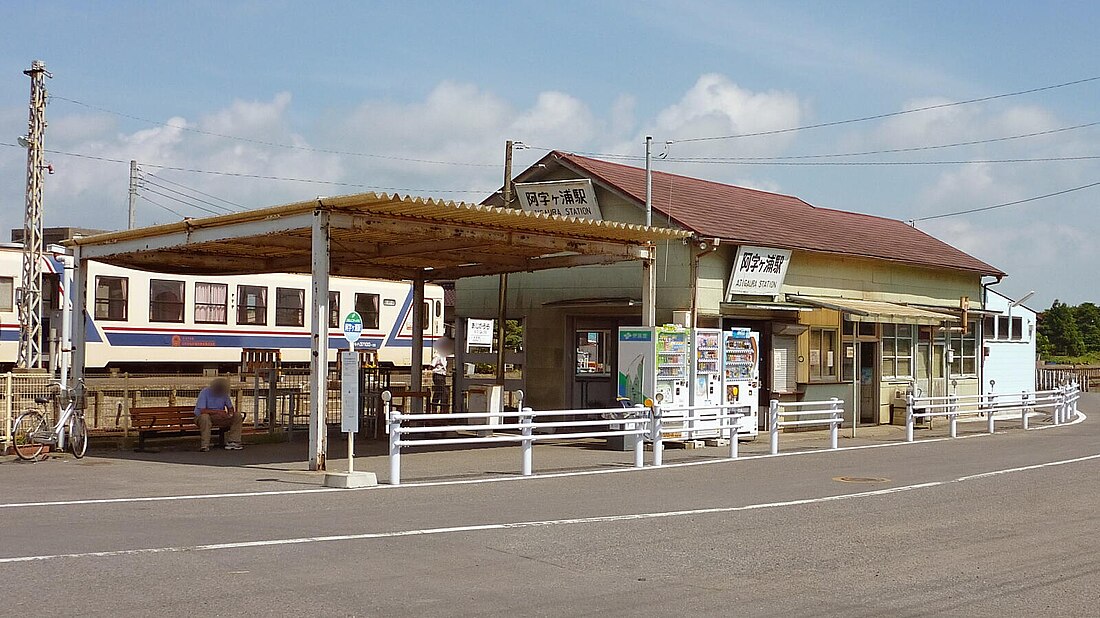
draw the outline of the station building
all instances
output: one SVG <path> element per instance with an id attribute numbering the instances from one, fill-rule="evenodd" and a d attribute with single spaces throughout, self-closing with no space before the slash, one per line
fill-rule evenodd
<path id="1" fill-rule="evenodd" d="M 666 241 L 656 248 L 656 324 L 674 323 L 726 329 L 744 327 L 760 333 L 760 406 L 771 400 L 818 400 L 838 396 L 859 424 L 902 422 L 906 391 L 929 395 L 981 393 L 983 324 L 1001 313 L 987 308 L 986 285 L 1000 281 L 1004 272 L 903 222 L 886 218 L 816 207 L 796 197 L 655 171 L 652 177 L 653 225 L 691 231 L 689 241 Z M 606 407 L 616 400 L 617 328 L 642 324 L 639 262 L 509 275 L 506 317 L 524 322 L 525 345 L 507 360 L 522 369 L 522 377 L 507 386 L 524 388 L 527 405 L 542 409 Z M 590 181 L 595 203 L 558 212 L 634 224 L 645 223 L 645 171 L 641 168 L 554 151 L 517 176 L 512 208 L 539 209 L 541 182 Z M 457 282 L 456 314 L 460 333 L 464 319 L 497 317 L 498 278 L 472 277 Z M 484 203 L 504 207 L 500 192 Z M 459 368 L 467 367 L 459 344 Z"/>

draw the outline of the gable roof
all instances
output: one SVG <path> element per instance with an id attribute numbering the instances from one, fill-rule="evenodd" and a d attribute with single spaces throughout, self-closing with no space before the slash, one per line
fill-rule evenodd
<path id="1" fill-rule="evenodd" d="M 757 244 L 771 247 L 849 255 L 894 261 L 927 267 L 970 271 L 985 275 L 1004 277 L 1003 271 L 901 221 L 882 217 L 816 207 L 796 197 L 667 173 L 653 171 L 653 207 L 655 211 L 701 236 L 714 237 L 740 244 Z M 645 171 L 641 168 L 561 152 L 553 151 L 542 160 L 554 159 L 581 175 L 588 176 L 640 204 L 645 202 Z"/>

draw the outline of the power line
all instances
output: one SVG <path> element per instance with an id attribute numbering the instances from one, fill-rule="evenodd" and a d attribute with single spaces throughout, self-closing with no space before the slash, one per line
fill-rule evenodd
<path id="1" fill-rule="evenodd" d="M 143 200 L 160 208 L 178 216 L 182 219 L 188 218 L 186 216 L 179 212 L 147 197 L 139 194 L 138 197 Z"/>
<path id="2" fill-rule="evenodd" d="M 219 212 L 173 196 L 147 187 L 142 187 L 142 189 L 154 194 L 177 202 L 207 213 L 214 215 L 224 214 Z"/>
<path id="3" fill-rule="evenodd" d="M 1054 134 L 1092 127 L 1100 125 L 1100 121 L 1035 132 L 1001 137 L 944 144 L 888 149 L 862 151 L 856 152 L 796 155 L 765 157 L 677 157 L 664 159 L 679 162 L 702 161 L 716 162 L 725 161 L 760 161 L 832 158 L 924 151 L 1001 142 Z"/>
<path id="4" fill-rule="evenodd" d="M 716 164 L 758 166 L 927 166 L 981 164 L 1029 163 L 1048 162 L 1083 161 L 1100 159 L 1100 155 L 1083 155 L 1079 156 L 1022 158 L 957 160 L 911 161 L 828 161 L 746 160 L 683 160 L 671 158 L 660 160 L 670 162 L 705 164 Z"/>
<path id="5" fill-rule="evenodd" d="M 394 192 L 425 193 L 466 193 L 486 195 L 492 193 L 496 189 L 470 189 L 466 190 L 448 189 L 432 189 L 389 187 L 356 183 L 264 175 L 200 169 L 148 163 L 141 163 L 143 167 L 191 173 L 198 173 L 231 177 L 306 183 L 367 189 Z M 128 160 L 48 149 L 42 151 L 58 155 L 105 162 L 130 164 Z M 0 146 L 5 146 L 24 149 L 16 144 L 0 142 Z"/>
<path id="6" fill-rule="evenodd" d="M 142 182 L 142 186 L 153 186 L 158 188 L 199 203 L 205 204 L 226 213 L 236 212 L 235 210 L 219 204 L 202 199 L 161 184 L 154 181 L 147 177 Z"/>
<path id="7" fill-rule="evenodd" d="M 913 223 L 924 221 L 963 215 L 992 210 L 1035 201 L 1079 191 L 1094 187 L 1100 186 L 1100 181 L 1043 195 L 1014 201 L 983 207 L 945 213 L 912 219 L 909 221 Z"/>
<path id="8" fill-rule="evenodd" d="M 225 203 L 242 209 L 247 209 L 247 207 L 238 203 L 210 194 L 204 192 L 189 186 L 188 186 L 151 173 L 146 175 L 147 178 L 155 178 L 159 180 L 187 190 Z"/>
<path id="9" fill-rule="evenodd" d="M 916 108 L 847 119 L 757 132 L 715 136 L 709 136 L 671 140 L 672 143 L 681 143 L 722 140 L 781 134 L 805 130 L 829 127 L 892 117 L 945 108 L 983 102 L 1061 88 L 1100 80 L 1100 75 L 1086 78 L 1045 86 L 966 100 L 925 106 Z"/>
<path id="10" fill-rule="evenodd" d="M 209 131 L 187 126 L 157 121 L 113 110 L 57 95 L 51 93 L 50 98 L 121 117 L 146 123 L 190 132 L 203 135 L 234 140 L 263 146 L 339 155 L 418 163 L 474 167 L 497 167 L 497 164 L 460 162 L 425 159 L 330 149 L 280 143 Z"/>

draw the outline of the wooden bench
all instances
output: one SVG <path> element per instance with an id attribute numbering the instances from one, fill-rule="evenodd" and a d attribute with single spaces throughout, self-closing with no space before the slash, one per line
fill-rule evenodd
<path id="1" fill-rule="evenodd" d="M 174 436 L 199 435 L 200 431 L 195 422 L 194 406 L 165 406 L 163 407 L 139 407 L 130 409 L 130 418 L 131 426 L 138 434 L 138 445 L 136 451 L 145 451 L 145 439 L 150 436 Z M 224 446 L 227 428 L 215 427 L 211 428 L 218 433 L 219 445 Z"/>

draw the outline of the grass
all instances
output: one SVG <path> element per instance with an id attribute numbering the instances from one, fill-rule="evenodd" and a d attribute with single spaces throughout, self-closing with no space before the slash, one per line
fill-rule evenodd
<path id="1" fill-rule="evenodd" d="M 1052 356 L 1044 357 L 1040 360 L 1048 364 L 1063 365 L 1085 365 L 1100 366 L 1100 352 L 1093 352 L 1082 356 Z"/>

